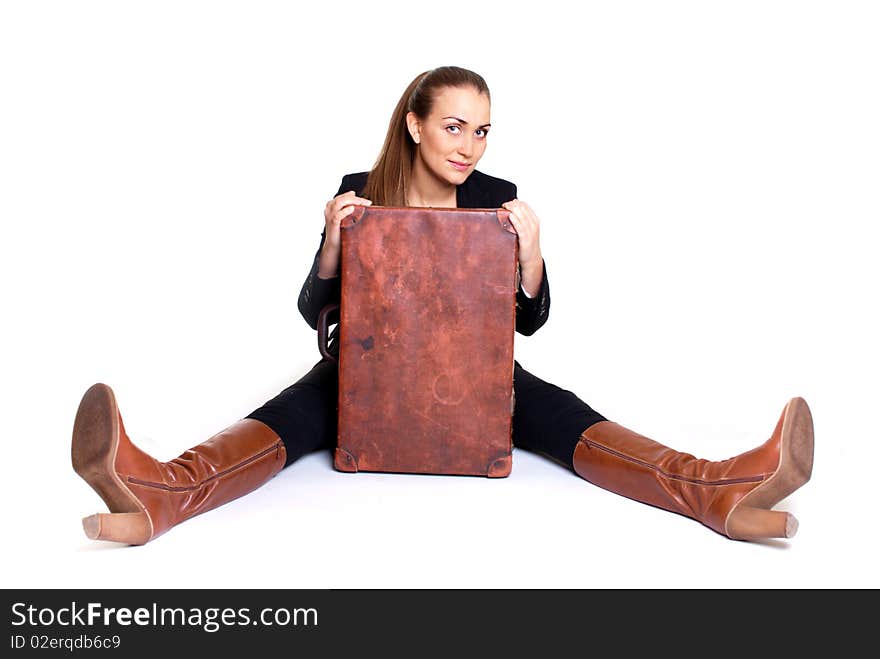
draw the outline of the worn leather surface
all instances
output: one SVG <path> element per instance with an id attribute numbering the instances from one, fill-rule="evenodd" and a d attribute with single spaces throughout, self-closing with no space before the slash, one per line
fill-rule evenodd
<path id="1" fill-rule="evenodd" d="M 501 476 L 510 474 L 517 249 L 516 234 L 504 209 L 439 209 L 362 206 L 342 221 L 339 381 L 339 429 L 335 465 L 339 470 Z"/>

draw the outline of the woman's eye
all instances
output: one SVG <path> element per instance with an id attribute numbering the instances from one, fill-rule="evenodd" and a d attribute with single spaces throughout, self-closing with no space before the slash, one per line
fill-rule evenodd
<path id="1" fill-rule="evenodd" d="M 478 136 L 481 137 L 486 137 L 488 133 L 488 130 L 484 129 L 477 129 L 476 133 L 482 133 Z"/>
<path id="2" fill-rule="evenodd" d="M 452 125 L 447 127 L 447 130 L 453 130 L 451 129 L 459 130 L 459 126 L 455 125 Z M 452 133 L 455 134 L 457 133 Z"/>

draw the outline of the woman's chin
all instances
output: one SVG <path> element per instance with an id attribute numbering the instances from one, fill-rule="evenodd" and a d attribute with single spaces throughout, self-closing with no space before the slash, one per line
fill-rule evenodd
<path id="1" fill-rule="evenodd" d="M 459 185 L 465 181 L 469 176 L 474 169 L 470 168 L 464 171 L 453 171 L 444 178 L 449 182 L 454 185 Z"/>

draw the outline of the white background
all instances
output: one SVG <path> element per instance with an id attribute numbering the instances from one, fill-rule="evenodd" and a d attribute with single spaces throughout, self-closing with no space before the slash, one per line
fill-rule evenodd
<path id="1" fill-rule="evenodd" d="M 879 587 L 874 477 L 878 458 L 877 224 L 880 219 L 880 22 L 875 2 L 637 2 L 375 3 L 174 2 L 5 2 L 0 9 L 0 148 L 4 555 L 0 577 L 5 587 L 563 587 Z M 295 302 L 321 235 L 323 208 L 344 174 L 372 167 L 396 101 L 416 73 L 449 63 L 479 71 L 492 89 L 492 130 L 480 170 L 513 181 L 538 215 L 552 295 L 551 319 L 535 336 L 516 336 L 516 356 L 526 369 L 577 394 L 607 417 L 666 444 L 711 460 L 729 457 L 767 440 L 788 398 L 805 396 L 813 412 L 817 442 L 813 480 L 780 504 L 802 523 L 795 539 L 761 544 L 730 541 L 696 522 L 601 490 L 544 458 L 517 449 L 508 479 L 335 472 L 329 453 L 308 455 L 251 495 L 184 523 L 142 548 L 87 540 L 79 518 L 107 508 L 69 465 L 73 417 L 84 389 L 96 381 L 112 385 L 132 439 L 156 457 L 168 460 L 243 416 L 304 374 L 318 358 L 315 334 L 299 316 Z"/>

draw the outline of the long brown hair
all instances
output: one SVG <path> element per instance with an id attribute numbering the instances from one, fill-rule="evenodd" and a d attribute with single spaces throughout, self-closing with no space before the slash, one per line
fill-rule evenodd
<path id="1" fill-rule="evenodd" d="M 376 205 L 391 206 L 405 206 L 416 147 L 407 127 L 406 116 L 409 111 L 424 120 L 430 114 L 436 97 L 441 89 L 448 87 L 462 87 L 469 86 L 491 98 L 488 87 L 483 77 L 472 71 L 454 66 L 443 66 L 421 73 L 410 83 L 397 103 L 391 118 L 385 140 L 379 155 L 370 173 L 362 194 Z"/>

